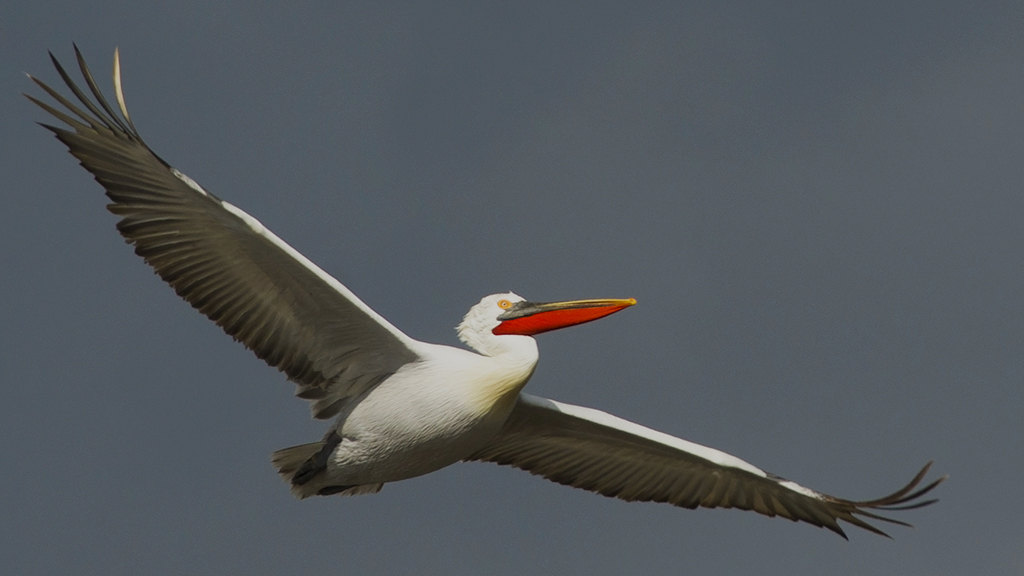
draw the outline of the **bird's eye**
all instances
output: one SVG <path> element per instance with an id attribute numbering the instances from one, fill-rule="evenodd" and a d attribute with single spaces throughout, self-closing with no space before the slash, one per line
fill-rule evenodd
<path id="1" fill-rule="evenodd" d="M 502 299 L 497 303 L 499 307 L 503 309 L 507 309 L 511 307 L 512 303 L 508 300 Z"/>

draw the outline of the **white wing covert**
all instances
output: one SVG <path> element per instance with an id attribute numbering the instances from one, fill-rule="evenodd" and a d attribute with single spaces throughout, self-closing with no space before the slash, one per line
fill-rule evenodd
<path id="1" fill-rule="evenodd" d="M 851 501 L 819 493 L 761 470 L 731 455 L 659 432 L 594 409 L 571 405 L 521 393 L 511 415 L 497 436 L 466 460 L 487 461 L 519 468 L 556 482 L 628 501 L 666 502 L 685 508 L 735 508 L 807 522 L 847 537 L 837 521 L 842 520 L 878 534 L 888 535 L 855 515 L 907 526 L 904 522 L 874 514 L 868 510 L 902 510 L 927 506 L 936 500 L 918 500 L 943 481 L 942 477 L 915 491 L 932 463 L 927 464 L 908 485 L 891 495 L 872 501 Z"/>
<path id="2" fill-rule="evenodd" d="M 99 90 L 79 50 L 75 47 L 78 63 L 95 103 L 79 88 L 51 54 L 51 59 L 65 83 L 88 112 L 83 110 L 39 80 L 29 77 L 66 109 L 61 111 L 28 95 L 28 98 L 72 129 L 46 125 L 101 185 L 112 202 L 107 209 L 122 218 L 116 227 L 135 250 L 186 301 L 298 385 L 297 396 L 311 401 L 314 417 L 324 419 L 337 415 L 347 400 L 375 386 L 405 364 L 417 360 L 416 343 L 369 308 L 340 283 L 286 244 L 245 212 L 217 198 L 157 156 L 142 140 L 127 113 L 121 88 L 119 60 L 115 51 L 114 80 L 120 116 L 112 109 Z"/>

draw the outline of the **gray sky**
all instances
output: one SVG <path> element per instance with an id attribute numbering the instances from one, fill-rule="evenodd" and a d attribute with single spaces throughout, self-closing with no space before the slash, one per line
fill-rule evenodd
<path id="1" fill-rule="evenodd" d="M 211 1 L 170 4 L 42 1 L 0 3 L 0 169 L 5 185 L 0 258 L 0 359 L 5 377 L 0 396 L 0 562 L 10 574 L 814 574 L 1023 574 L 1024 382 L 1024 6 L 1018 2 L 802 3 L 523 4 L 473 2 L 460 5 L 311 3 L 289 7 Z M 533 300 L 635 296 L 640 305 L 601 322 L 540 337 L 541 363 L 528 392 L 603 410 L 728 452 L 817 490 L 855 499 L 882 496 L 903 483 L 929 458 L 952 479 L 938 490 L 939 505 L 900 515 L 917 529 L 893 528 L 894 542 L 851 528 L 850 543 L 816 527 L 740 512 L 622 503 L 492 465 L 466 464 L 386 487 L 376 497 L 293 499 L 268 462 L 272 450 L 317 439 L 322 431 L 288 383 L 173 294 L 117 236 L 100 187 L 36 121 L 46 119 L 18 94 L 40 94 L 21 73 L 57 83 L 46 49 L 70 65 L 72 40 L 81 46 L 106 90 L 113 47 L 121 48 L 126 97 L 136 125 L 157 153 L 212 191 L 254 215 L 412 337 L 456 344 L 453 327 L 482 295 L 511 289 Z"/>

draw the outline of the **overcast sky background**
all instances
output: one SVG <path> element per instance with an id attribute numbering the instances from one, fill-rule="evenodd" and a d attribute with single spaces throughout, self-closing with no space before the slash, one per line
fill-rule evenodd
<path id="1" fill-rule="evenodd" d="M 1024 574 L 1024 441 L 1024 32 L 1021 2 L 847 2 L 481 3 L 263 3 L 206 1 L 153 6 L 135 1 L 0 3 L 0 171 L 4 184 L 0 229 L 0 367 L 0 566 L 9 574 L 791 574 Z M 79 43 L 107 94 L 113 48 L 121 49 L 126 98 L 135 124 L 157 153 L 212 191 L 249 212 L 414 338 L 456 345 L 454 327 L 480 296 L 509 289 L 534 300 L 635 296 L 639 305 L 600 322 L 539 337 L 542 360 L 527 392 L 600 409 L 727 452 L 820 491 L 855 499 L 878 497 L 902 485 L 928 460 L 952 478 L 937 491 L 939 505 L 898 515 L 916 529 L 891 528 L 892 541 L 850 527 L 850 543 L 822 529 L 750 513 L 622 503 L 493 465 L 460 464 L 426 477 L 388 485 L 373 497 L 294 499 L 268 462 L 275 449 L 316 440 L 323 431 L 287 382 L 172 293 L 117 236 L 100 187 L 36 121 L 49 120 L 19 93 L 41 94 L 22 73 L 59 85 L 45 51 L 73 64 L 72 41 Z"/>

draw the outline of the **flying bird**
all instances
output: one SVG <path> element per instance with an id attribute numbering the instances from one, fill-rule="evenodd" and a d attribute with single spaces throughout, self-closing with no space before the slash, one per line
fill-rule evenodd
<path id="1" fill-rule="evenodd" d="M 910 525 L 877 512 L 918 508 L 936 502 L 922 498 L 946 478 L 941 476 L 922 487 L 930 462 L 903 488 L 878 500 L 852 501 L 820 493 L 767 472 L 729 454 L 662 433 L 599 411 L 522 393 L 538 362 L 537 334 L 596 320 L 636 304 L 632 298 L 536 303 L 511 293 L 488 295 L 471 308 L 458 328 L 459 337 L 472 351 L 413 340 L 371 309 L 346 287 L 280 239 L 249 214 L 214 195 L 155 154 L 142 140 L 128 113 L 122 89 L 119 54 L 114 52 L 113 78 L 117 112 L 103 96 L 76 45 L 77 62 L 92 98 L 81 89 L 51 53 L 52 63 L 78 103 L 30 76 L 60 107 L 26 96 L 66 126 L 46 125 L 106 190 L 108 209 L 120 218 L 117 229 L 134 249 L 185 300 L 297 385 L 297 396 L 310 402 L 313 418 L 334 420 L 322 440 L 276 451 L 271 460 L 297 497 L 377 493 L 384 484 L 426 474 L 460 461 L 486 461 L 519 468 L 556 482 L 628 501 L 666 502 L 680 507 L 735 508 L 810 523 L 846 537 L 839 520 L 887 536 L 865 519 Z"/>

